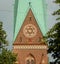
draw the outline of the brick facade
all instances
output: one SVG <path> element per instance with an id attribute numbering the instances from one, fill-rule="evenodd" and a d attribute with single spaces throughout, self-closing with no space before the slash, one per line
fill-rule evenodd
<path id="1" fill-rule="evenodd" d="M 45 42 L 44 42 L 43 36 L 41 31 L 38 25 L 37 22 L 32 12 L 31 8 L 28 13 L 24 21 L 24 22 L 14 42 L 14 44 L 13 44 L 13 51 L 14 53 L 17 53 L 17 61 L 16 64 L 48 64 L 47 49 L 48 48 Z M 26 25 L 28 25 L 26 28 L 26 29 L 29 29 L 29 30 L 26 30 L 26 35 L 24 35 L 25 31 L 23 31 L 24 28 Z M 34 25 L 34 26 L 31 26 L 31 25 L 30 26 L 28 24 L 31 24 Z M 34 28 L 35 25 L 36 29 Z M 36 35 L 34 33 L 36 33 Z M 37 28 L 37 31 L 36 31 Z M 35 31 L 34 31 L 35 30 Z M 33 32 L 32 31 L 33 31 Z M 26 36 L 27 35 L 27 36 Z"/>

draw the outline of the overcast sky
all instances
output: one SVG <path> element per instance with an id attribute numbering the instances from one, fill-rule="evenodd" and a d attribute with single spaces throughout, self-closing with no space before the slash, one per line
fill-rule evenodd
<path id="1" fill-rule="evenodd" d="M 7 39 L 8 39 L 10 43 L 10 48 L 11 46 L 11 45 L 13 38 L 13 25 L 14 17 L 13 19 L 14 12 L 13 14 L 14 8 L 14 1 L 16 0 L 0 0 L 0 21 L 4 22 L 3 23 L 4 28 L 6 31 L 8 36 Z M 54 4 L 56 3 L 53 3 L 53 0 L 46 0 L 47 8 L 47 14 L 48 16 L 47 25 L 49 29 L 54 25 L 56 21 L 54 16 L 51 15 L 53 12 L 55 10 L 59 7 Z"/>
<path id="2" fill-rule="evenodd" d="M 13 19 L 14 21 L 13 14 L 14 16 L 13 12 L 14 4 L 14 0 L 0 0 L 0 21 L 4 22 L 3 23 L 4 28 L 7 33 L 8 37 L 6 38 L 9 40 L 10 46 L 11 48 L 11 44 L 13 39 Z"/>

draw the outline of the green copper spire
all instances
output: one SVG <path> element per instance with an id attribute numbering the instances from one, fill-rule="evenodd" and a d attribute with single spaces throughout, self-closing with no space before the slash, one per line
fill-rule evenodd
<path id="1" fill-rule="evenodd" d="M 15 29 L 16 19 L 17 15 L 18 5 L 18 0 L 15 0 L 14 9 L 14 31 L 15 33 Z"/>
<path id="2" fill-rule="evenodd" d="M 14 15 L 15 13 L 14 20 L 15 18 L 14 23 L 15 24 L 14 28 L 15 26 L 14 31 L 14 41 L 22 25 L 27 14 L 30 8 L 31 8 L 32 11 L 38 24 L 40 28 L 42 33 L 44 34 L 42 35 L 45 35 L 47 30 L 46 29 L 46 13 L 45 9 L 46 11 L 45 7 L 46 5 L 45 4 L 45 0 L 17 0 L 19 1 L 15 0 L 18 2 L 16 3 L 15 1 L 15 11 Z"/>

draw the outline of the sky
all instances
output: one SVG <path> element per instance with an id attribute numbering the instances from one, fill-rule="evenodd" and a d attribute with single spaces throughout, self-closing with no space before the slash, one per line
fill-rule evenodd
<path id="1" fill-rule="evenodd" d="M 8 40 L 10 44 L 10 49 L 12 44 L 13 38 L 13 25 L 14 17 L 13 19 L 14 14 L 13 10 L 14 12 L 14 0 L 0 0 L 0 21 L 4 22 L 3 23 L 3 27 L 6 32 L 7 32 L 7 40 Z"/>
<path id="2" fill-rule="evenodd" d="M 7 33 L 7 39 L 9 42 L 9 46 L 10 44 L 9 48 L 12 48 L 13 38 L 13 27 L 14 23 L 13 25 L 14 19 L 14 1 L 16 0 L 0 0 L 0 21 L 4 22 L 3 23 L 3 27 L 4 29 Z M 47 24 L 48 30 L 58 21 L 54 20 L 56 19 L 56 16 L 52 16 L 53 11 L 54 11 L 59 8 L 58 5 L 57 5 L 54 3 L 52 2 L 55 0 L 46 0 L 47 12 L 46 10 L 47 14 Z"/>

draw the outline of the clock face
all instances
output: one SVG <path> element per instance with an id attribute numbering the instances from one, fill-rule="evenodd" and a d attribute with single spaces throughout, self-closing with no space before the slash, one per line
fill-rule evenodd
<path id="1" fill-rule="evenodd" d="M 37 32 L 37 28 L 32 24 L 28 24 L 23 28 L 23 32 L 25 36 L 31 38 L 35 36 Z"/>

